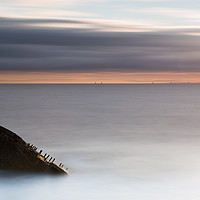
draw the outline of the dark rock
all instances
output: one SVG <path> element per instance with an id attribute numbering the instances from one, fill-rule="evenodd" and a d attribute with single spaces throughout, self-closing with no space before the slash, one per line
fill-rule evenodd
<path id="1" fill-rule="evenodd" d="M 41 150 L 38 154 L 36 147 L 27 143 L 20 137 L 16 134 L 9 130 L 1 126 L 0 127 L 0 169 L 4 170 L 8 170 L 26 172 L 46 173 L 57 174 L 67 174 L 67 171 L 53 162 L 51 162 L 46 158 L 40 154 Z"/>

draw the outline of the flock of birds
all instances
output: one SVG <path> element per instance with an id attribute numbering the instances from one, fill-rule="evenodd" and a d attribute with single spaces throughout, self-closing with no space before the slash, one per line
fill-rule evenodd
<path id="1" fill-rule="evenodd" d="M 55 159 L 56 158 L 51 157 L 50 157 L 51 156 L 46 153 L 43 155 L 42 156 L 42 152 L 44 150 L 40 150 L 38 153 L 37 150 L 39 148 L 35 147 L 32 143 L 32 145 L 29 143 L 27 144 L 28 146 L 29 147 L 35 152 L 44 158 L 44 161 L 51 163 L 54 163 Z M 61 162 L 59 165 L 59 167 L 64 168 L 64 166 Z M 49 159 L 48 160 L 49 157 L 51 158 Z M 68 168 L 65 169 L 68 170 Z"/>

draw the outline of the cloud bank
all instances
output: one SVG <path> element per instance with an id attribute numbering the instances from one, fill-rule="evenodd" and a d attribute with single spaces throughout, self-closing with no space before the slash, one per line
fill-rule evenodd
<path id="1" fill-rule="evenodd" d="M 106 25 L 80 20 L 38 19 L 16 19 L 0 18 L 0 71 L 25 71 L 36 72 L 40 71 L 47 72 L 51 71 L 64 72 L 85 72 L 138 72 L 200 72 L 200 59 L 199 55 L 200 47 L 198 34 L 200 30 L 196 28 L 174 29 L 161 29 L 153 31 L 151 29 L 142 31 L 141 27 L 136 26 L 127 32 L 123 30 L 125 27 L 117 27 L 110 24 L 111 29 L 107 31 L 108 24 Z M 76 25 L 83 25 L 83 28 L 72 28 Z"/>

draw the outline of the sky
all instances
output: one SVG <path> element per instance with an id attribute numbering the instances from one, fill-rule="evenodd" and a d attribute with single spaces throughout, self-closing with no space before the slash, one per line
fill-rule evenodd
<path id="1" fill-rule="evenodd" d="M 183 0 L 99 0 L 0 0 L 0 83 L 92 83 L 96 82 L 111 83 L 167 83 L 171 82 L 178 83 L 200 83 L 200 0 L 195 0 L 191 1 Z"/>

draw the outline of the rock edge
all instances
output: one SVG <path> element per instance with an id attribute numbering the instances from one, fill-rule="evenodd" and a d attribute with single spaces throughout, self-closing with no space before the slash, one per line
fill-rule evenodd
<path id="1" fill-rule="evenodd" d="M 24 172 L 49 173 L 47 174 L 68 174 L 66 170 L 64 169 L 62 164 L 58 165 L 54 162 L 56 160 L 48 157 L 50 156 L 43 155 L 41 153 L 42 151 L 38 152 L 36 147 L 27 143 L 20 137 L 16 134 L 9 130 L 1 126 L 0 127 L 0 169 L 4 170 L 8 170 Z"/>

